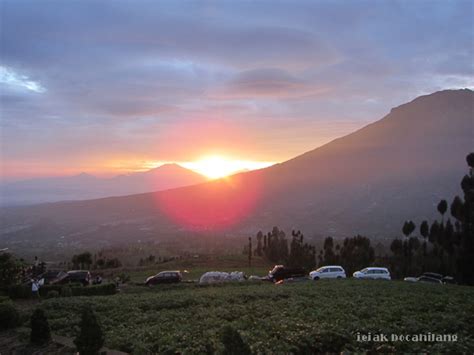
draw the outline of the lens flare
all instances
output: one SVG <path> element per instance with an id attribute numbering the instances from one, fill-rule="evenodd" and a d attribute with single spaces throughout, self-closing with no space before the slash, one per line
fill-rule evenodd
<path id="1" fill-rule="evenodd" d="M 156 194 L 156 203 L 161 211 L 176 224 L 187 230 L 222 230 L 239 223 L 251 215 L 261 200 L 261 172 L 257 171 L 246 174 L 239 174 L 195 186 L 160 192 Z"/>

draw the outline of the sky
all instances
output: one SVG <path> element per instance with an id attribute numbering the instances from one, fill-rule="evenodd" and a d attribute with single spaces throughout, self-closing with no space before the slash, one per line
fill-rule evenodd
<path id="1" fill-rule="evenodd" d="M 6 180 L 81 173 L 112 174 L 141 170 L 167 162 L 188 164 L 215 159 L 248 162 L 252 167 L 284 161 L 381 118 L 392 108 L 422 95 L 443 89 L 473 87 L 473 51 L 474 17 L 472 1 L 242 1 L 30 1 L 0 1 L 0 59 L 0 149 L 1 177 Z"/>

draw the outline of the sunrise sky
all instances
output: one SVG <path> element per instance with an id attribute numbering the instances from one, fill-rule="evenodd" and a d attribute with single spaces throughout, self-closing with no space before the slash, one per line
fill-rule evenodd
<path id="1" fill-rule="evenodd" d="M 107 175 L 141 170 L 167 162 L 176 162 L 196 170 L 203 167 L 198 162 L 223 166 L 230 163 L 236 170 L 253 169 L 291 158 L 382 117 L 393 107 L 421 95 L 442 89 L 473 87 L 473 1 L 165 1 L 1 1 L 1 63 L 0 70 L 1 102 L 1 173 L 3 179 L 75 174 L 81 172 Z"/>

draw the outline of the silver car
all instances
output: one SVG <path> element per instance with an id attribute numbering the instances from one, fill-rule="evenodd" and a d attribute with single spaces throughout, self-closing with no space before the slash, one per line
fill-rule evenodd
<path id="1" fill-rule="evenodd" d="M 325 266 L 321 267 L 314 271 L 311 271 L 309 275 L 312 280 L 327 279 L 339 279 L 346 278 L 346 274 L 344 269 L 340 266 L 336 265 L 328 265 L 330 266 Z"/>
<path id="2" fill-rule="evenodd" d="M 391 280 L 391 276 L 389 271 L 387 268 L 381 267 L 367 267 L 362 270 L 354 272 L 353 275 L 354 278 L 363 279 L 380 279 Z"/>

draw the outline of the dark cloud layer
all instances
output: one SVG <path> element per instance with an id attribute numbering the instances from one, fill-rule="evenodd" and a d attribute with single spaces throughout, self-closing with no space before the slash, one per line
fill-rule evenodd
<path id="1" fill-rule="evenodd" d="M 418 95 L 441 89 L 472 86 L 473 72 L 473 3 L 469 1 L 267 1 L 252 2 L 170 1 L 21 1 L 1 1 L 1 122 L 3 175 L 19 175 L 11 168 L 53 158 L 48 164 L 59 169 L 72 165 L 88 168 L 83 163 L 93 151 L 97 161 L 123 156 L 160 160 L 192 160 L 205 150 L 185 145 L 194 138 L 189 128 L 217 121 L 226 126 L 240 129 L 242 140 L 244 159 L 283 160 L 377 118 L 394 106 Z M 220 136 L 227 137 L 223 129 L 209 131 L 208 139 L 225 145 Z M 179 129 L 181 142 L 168 141 Z M 231 151 L 237 151 L 239 137 L 235 137 Z"/>

